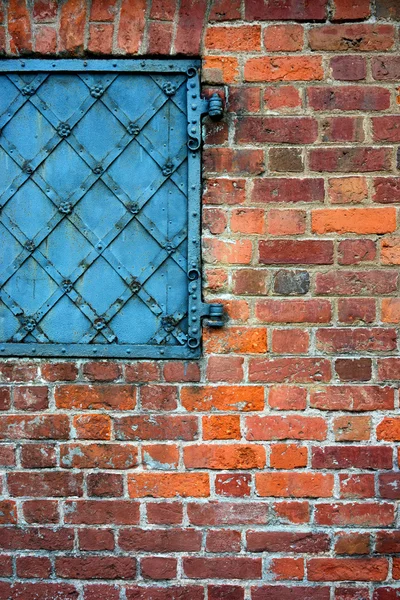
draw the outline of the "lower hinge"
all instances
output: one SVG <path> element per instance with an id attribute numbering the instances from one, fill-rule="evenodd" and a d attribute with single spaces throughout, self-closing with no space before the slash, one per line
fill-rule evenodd
<path id="1" fill-rule="evenodd" d="M 220 327 L 224 326 L 227 321 L 227 316 L 224 310 L 224 305 L 217 303 L 212 303 L 208 304 L 203 302 L 203 307 L 202 314 L 205 318 L 203 322 L 206 325 L 210 327 Z"/>

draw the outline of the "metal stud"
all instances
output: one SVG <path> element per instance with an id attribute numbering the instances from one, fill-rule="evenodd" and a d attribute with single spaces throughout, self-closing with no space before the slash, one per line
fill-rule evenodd
<path id="1" fill-rule="evenodd" d="M 59 204 L 58 211 L 64 214 L 69 214 L 72 212 L 72 208 L 73 208 L 71 203 L 67 201 L 63 201 Z"/>
<path id="2" fill-rule="evenodd" d="M 67 137 L 69 136 L 71 132 L 71 128 L 69 124 L 67 123 L 61 122 L 57 127 L 57 132 L 60 136 L 61 137 Z"/>
<path id="3" fill-rule="evenodd" d="M 177 90 L 176 85 L 171 82 L 167 82 L 163 84 L 162 88 L 164 92 L 167 96 L 171 96 L 175 95 L 176 91 Z"/>
<path id="4" fill-rule="evenodd" d="M 101 97 L 103 95 L 104 91 L 104 89 L 102 85 L 100 84 L 96 84 L 90 88 L 90 93 L 92 97 L 97 98 Z"/>
<path id="5" fill-rule="evenodd" d="M 140 126 L 132 122 L 130 122 L 127 127 L 127 131 L 130 135 L 135 136 L 139 134 L 140 130 Z"/>

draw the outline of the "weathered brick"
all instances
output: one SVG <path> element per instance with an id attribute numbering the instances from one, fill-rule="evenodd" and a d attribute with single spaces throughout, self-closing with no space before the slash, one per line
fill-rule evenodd
<path id="1" fill-rule="evenodd" d="M 327 426 L 325 420 L 320 417 L 307 417 L 300 415 L 291 415 L 289 416 L 255 416 L 247 417 L 246 422 L 247 433 L 246 437 L 250 440 L 281 440 L 288 439 L 311 440 L 325 440 L 327 433 Z"/>
<path id="2" fill-rule="evenodd" d="M 331 376 L 330 364 L 328 360 L 321 358 L 308 358 L 280 358 L 272 359 L 254 358 L 250 360 L 249 369 L 249 381 L 255 382 L 284 383 L 305 383 L 317 381 L 329 381 Z"/>
<path id="3" fill-rule="evenodd" d="M 343 385 L 341 386 L 329 386 L 313 389 L 310 394 L 310 406 L 322 410 L 340 410 L 360 412 L 360 411 L 383 410 L 389 410 L 394 408 L 394 391 L 391 387 L 367 386 L 366 385 L 360 386 Z"/>
<path id="4" fill-rule="evenodd" d="M 335 0 L 334 4 L 333 21 L 341 21 L 365 19 L 369 17 L 371 13 L 370 0 Z"/>
<path id="5" fill-rule="evenodd" d="M 128 490 L 130 497 L 134 498 L 153 497 L 165 498 L 182 497 L 207 497 L 210 491 L 209 480 L 209 475 L 206 473 L 139 473 L 128 475 Z"/>
<path id="6" fill-rule="evenodd" d="M 299 179 L 293 178 L 263 178 L 255 180 L 252 195 L 252 202 L 258 203 L 283 202 L 317 202 L 324 200 L 324 180 L 320 178 Z"/>
<path id="7" fill-rule="evenodd" d="M 308 117 L 269 117 L 246 116 L 239 117 L 236 126 L 236 136 L 235 138 L 238 143 L 274 143 L 305 144 L 314 142 L 317 138 L 317 122 L 314 118 Z"/>
<path id="8" fill-rule="evenodd" d="M 325 20 L 326 14 L 326 0 L 316 0 L 311 3 L 301 5 L 295 0 L 289 0 L 283 4 L 269 1 L 261 3 L 257 0 L 246 0 L 245 7 L 245 18 L 248 20 L 298 20 L 302 21 Z"/>
<path id="9" fill-rule="evenodd" d="M 128 0 L 122 0 L 120 11 L 120 18 L 117 43 L 118 47 L 126 53 L 131 54 L 136 54 L 140 47 L 144 30 L 145 20 L 146 0 L 139 0 L 133 3 Z"/>
<path id="10" fill-rule="evenodd" d="M 244 25 L 233 28 L 225 26 L 208 27 L 205 39 L 205 48 L 209 50 L 245 52 L 256 52 L 261 50 L 261 27 L 258 25 Z"/>
<path id="11" fill-rule="evenodd" d="M 245 81 L 252 82 L 294 81 L 313 81 L 323 79 L 323 70 L 321 57 L 313 56 L 304 56 L 280 57 L 260 57 L 247 59 L 244 70 L 244 75 Z"/>
<path id="12" fill-rule="evenodd" d="M 386 148 L 361 148 L 350 147 L 346 148 L 313 148 L 309 151 L 310 169 L 317 172 L 355 172 L 359 173 L 364 172 L 385 171 L 390 169 L 391 155 L 390 150 Z"/>
<path id="13" fill-rule="evenodd" d="M 293 24 L 287 25 L 270 25 L 264 29 L 264 45 L 266 50 L 270 52 L 294 52 L 299 51 L 303 48 L 304 34 L 304 30 L 301 25 Z"/>
<path id="14" fill-rule="evenodd" d="M 198 469 L 231 470 L 260 468 L 264 467 L 266 462 L 265 451 L 261 446 L 248 444 L 222 445 L 207 445 L 203 444 L 189 446 L 185 448 L 183 454 L 185 466 L 189 469 Z"/>
<path id="15" fill-rule="evenodd" d="M 256 304 L 256 316 L 261 322 L 268 323 L 329 323 L 331 319 L 331 306 L 329 301 L 309 300 L 279 300 L 268 299 L 264 300 L 259 300 Z"/>
<path id="16" fill-rule="evenodd" d="M 309 33 L 309 42 L 311 50 L 326 51 L 383 51 L 391 49 L 394 43 L 394 26 L 385 24 L 345 24 L 341 25 L 325 25 L 311 29 Z"/>
<path id="17" fill-rule="evenodd" d="M 259 496 L 278 497 L 300 497 L 320 498 L 333 496 L 333 475 L 327 474 L 296 472 L 285 472 L 275 473 L 271 473 L 262 473 L 256 474 L 256 488 Z"/>
<path id="18" fill-rule="evenodd" d="M 349 468 L 368 469 L 391 469 L 393 462 L 393 453 L 392 448 L 381 446 L 326 446 L 322 447 L 317 447 L 313 448 L 312 459 L 312 466 L 317 469 L 345 469 Z"/>
<path id="19" fill-rule="evenodd" d="M 248 411 L 263 410 L 264 406 L 264 390 L 262 386 L 209 386 L 187 387 L 182 388 L 181 395 L 181 401 L 184 408 L 189 411 L 203 412 L 214 411 Z"/>
<path id="20" fill-rule="evenodd" d="M 366 60 L 362 57 L 351 55 L 353 56 L 335 56 L 330 61 L 330 65 L 334 79 L 342 81 L 358 81 L 366 79 Z"/>
<path id="21" fill-rule="evenodd" d="M 307 561 L 308 577 L 310 581 L 345 581 L 350 579 L 354 579 L 355 574 L 357 581 L 384 581 L 388 573 L 388 563 L 387 559 L 373 558 L 357 559 L 359 558 L 314 558 Z"/>
<path id="22" fill-rule="evenodd" d="M 397 285 L 398 277 L 397 273 L 387 270 L 371 269 L 367 271 L 332 271 L 324 273 L 318 273 L 316 276 L 316 294 L 321 295 L 347 295 L 351 296 L 388 294 L 397 290 Z"/>
<path id="23" fill-rule="evenodd" d="M 319 350 L 329 353 L 342 353 L 347 354 L 357 352 L 384 352 L 396 350 L 397 340 L 396 330 L 376 328 L 372 329 L 359 328 L 357 329 L 344 329 L 332 329 L 318 330 L 316 336 L 316 345 Z"/>

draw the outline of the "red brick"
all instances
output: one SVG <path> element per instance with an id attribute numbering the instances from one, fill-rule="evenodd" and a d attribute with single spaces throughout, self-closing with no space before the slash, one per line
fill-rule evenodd
<path id="1" fill-rule="evenodd" d="M 249 240 L 234 240 L 226 242 L 222 240 L 208 238 L 210 239 L 204 239 L 204 253 L 206 261 L 212 264 L 218 263 L 227 264 L 249 264 L 252 256 L 252 242 Z"/>
<path id="2" fill-rule="evenodd" d="M 200 0 L 194 4 L 191 0 L 183 0 L 180 5 L 178 15 L 177 32 L 175 42 L 175 52 L 189 55 L 197 55 L 200 50 L 201 36 L 203 28 L 203 23 L 206 16 L 207 0 Z"/>
<path id="3" fill-rule="evenodd" d="M 310 397 L 310 407 L 322 410 L 340 410 L 362 412 L 360 411 L 383 410 L 389 410 L 394 408 L 394 392 L 393 388 L 387 387 L 382 388 L 377 386 L 357 386 L 344 385 L 340 386 L 328 386 L 311 390 Z"/>
<path id="4" fill-rule="evenodd" d="M 241 114 L 248 112 L 259 112 L 261 107 L 261 88 L 257 87 L 241 85 L 240 87 L 231 87 L 228 101 L 229 111 L 234 113 Z"/>
<path id="5" fill-rule="evenodd" d="M 357 204 L 363 202 L 368 196 L 368 189 L 367 182 L 365 177 L 337 177 L 328 179 L 328 193 L 331 204 Z"/>
<path id="6" fill-rule="evenodd" d="M 267 51 L 288 52 L 295 52 L 302 49 L 304 40 L 304 30 L 302 26 L 297 24 L 291 25 L 271 25 L 264 29 L 264 46 Z"/>
<path id="7" fill-rule="evenodd" d="M 13 568 L 12 557 L 10 556 L 4 555 L 0 555 L 0 576 L 3 577 L 11 577 L 13 573 Z"/>
<path id="8" fill-rule="evenodd" d="M 256 558 L 238 557 L 210 557 L 202 558 L 188 557 L 183 559 L 183 570 L 186 576 L 193 579 L 241 579 L 245 580 L 250 579 L 261 579 L 261 559 Z"/>
<path id="9" fill-rule="evenodd" d="M 316 469 L 346 469 L 350 468 L 365 469 L 390 469 L 393 464 L 393 453 L 392 448 L 383 446 L 342 446 L 334 446 L 314 447 L 312 454 L 312 466 Z"/>
<path id="10" fill-rule="evenodd" d="M 212 353 L 225 354 L 229 353 L 254 354 L 265 353 L 267 350 L 267 330 L 263 328 L 237 327 L 227 327 L 219 330 L 209 331 L 205 331 L 203 340 L 205 349 L 208 353 Z"/>
<path id="11" fill-rule="evenodd" d="M 333 492 L 333 475 L 329 474 L 310 473 L 300 472 L 284 472 L 276 473 L 272 472 L 270 473 L 260 473 L 255 475 L 257 492 L 259 496 L 284 497 L 309 497 L 313 498 L 328 497 L 332 496 Z"/>
<path id="12" fill-rule="evenodd" d="M 177 408 L 177 387 L 170 385 L 152 385 L 150 386 L 142 386 L 140 392 L 141 404 L 142 410 L 170 411 Z"/>
<path id="13" fill-rule="evenodd" d="M 8 387 L 3 387 L 1 388 L 0 389 L 0 410 L 2 411 L 6 411 L 10 409 L 11 405 L 11 389 Z M 18 391 L 19 387 L 15 389 Z M 25 389 L 27 388 L 22 388 Z"/>
<path id="14" fill-rule="evenodd" d="M 298 20 L 302 21 L 325 20 L 326 16 L 326 0 L 314 0 L 310 3 L 308 2 L 301 5 L 295 0 L 288 0 L 285 4 L 268 1 L 260 3 L 259 0 L 246 0 L 245 7 L 245 18 L 248 20 Z"/>
<path id="15" fill-rule="evenodd" d="M 301 173 L 304 169 L 304 160 L 302 148 L 288 148 L 277 147 L 269 149 L 269 170 L 280 173 L 285 172 L 296 172 Z"/>
<path id="16" fill-rule="evenodd" d="M 317 148 L 311 149 L 309 153 L 310 165 L 310 170 L 318 172 L 355 172 L 359 173 L 364 172 L 385 171 L 390 169 L 391 157 L 390 149 L 385 148 Z"/>
<path id="17" fill-rule="evenodd" d="M 281 383 L 307 383 L 317 381 L 329 381 L 331 376 L 330 365 L 325 358 L 282 358 L 270 359 L 254 358 L 250 360 L 249 369 L 249 381 L 254 382 Z"/>
<path id="18" fill-rule="evenodd" d="M 368 581 L 384 581 L 388 573 L 388 563 L 387 559 L 371 558 L 366 559 L 350 558 L 315 558 L 307 561 L 308 577 L 309 581 L 343 581 L 347 580 Z"/>
<path id="19" fill-rule="evenodd" d="M 133 3 L 129 0 L 122 0 L 120 11 L 120 18 L 117 42 L 118 47 L 126 53 L 129 54 L 134 54 L 138 53 L 143 37 L 145 22 L 146 0 L 137 0 Z"/>
<path id="20" fill-rule="evenodd" d="M 111 387 L 107 385 L 67 385 L 63 386 L 58 386 L 55 391 L 56 408 L 88 410 L 97 410 L 101 409 L 110 410 L 134 410 L 136 403 L 136 391 L 135 387 L 128 385 L 115 385 Z"/>
<path id="21" fill-rule="evenodd" d="M 204 59 L 204 65 L 202 73 L 204 81 L 211 84 L 227 84 L 237 82 L 239 74 L 239 65 L 237 57 L 227 56 L 206 56 Z"/>
<path id="22" fill-rule="evenodd" d="M 259 251 L 259 260 L 261 264 L 285 264 L 289 265 L 298 264 L 303 264 L 324 265 L 333 263 L 333 241 L 307 240 L 280 240 L 270 241 L 262 240 L 258 243 Z"/>
<path id="23" fill-rule="evenodd" d="M 247 550 L 251 552 L 261 552 L 316 553 L 329 551 L 330 545 L 330 537 L 325 533 L 314 533 L 310 531 L 303 531 L 300 533 L 289 531 L 253 531 L 249 530 L 246 535 L 247 545 Z"/>
<path id="24" fill-rule="evenodd" d="M 388 294 L 397 290 L 398 275 L 395 271 L 372 269 L 366 271 L 332 271 L 324 273 L 318 273 L 316 276 L 316 294 L 321 295 L 347 295 L 351 296 Z"/>
<path id="25" fill-rule="evenodd" d="M 54 363 L 46 363 L 42 365 L 41 370 L 42 377 L 47 381 L 53 382 L 58 381 L 75 381 L 77 377 L 78 371 L 76 364 L 71 362 L 56 362 Z"/>
<path id="26" fill-rule="evenodd" d="M 151 470 L 161 469 L 164 470 L 170 470 L 178 468 L 179 454 L 179 450 L 177 445 L 165 444 L 151 444 L 142 446 L 142 461 L 144 468 Z"/>
<path id="27" fill-rule="evenodd" d="M 395 203 L 400 202 L 400 178 L 394 177 L 378 177 L 374 179 L 374 193 L 373 198 L 374 202 L 385 203 Z"/>
<path id="28" fill-rule="evenodd" d="M 255 310 L 256 318 L 264 323 L 329 323 L 331 319 L 331 305 L 329 301 L 312 300 L 281 300 L 268 299 L 257 301 Z"/>
<path id="29" fill-rule="evenodd" d="M 2 362 L 0 365 L 0 375 L 2 381 L 11 382 L 30 382 L 34 381 L 37 377 L 38 371 L 38 365 L 34 363 L 24 362 L 26 361 L 15 362 L 9 361 L 11 362 Z"/>
<path id="30" fill-rule="evenodd" d="M 202 539 L 201 532 L 196 530 L 175 528 L 171 529 L 156 529 L 148 530 L 137 528 L 125 528 L 120 531 L 119 539 L 121 548 L 125 551 L 165 553 L 178 552 L 194 552 L 200 550 Z"/>
<path id="31" fill-rule="evenodd" d="M 111 419 L 108 415 L 102 414 L 80 414 L 73 417 L 72 425 L 75 438 L 82 439 L 89 439 L 94 440 L 98 439 L 103 440 L 107 440 L 111 439 Z"/>
<path id="32" fill-rule="evenodd" d="M 173 30 L 173 24 L 168 22 L 151 21 L 149 24 L 148 35 L 148 42 L 147 49 L 148 53 L 156 55 L 166 55 L 170 53 L 171 49 Z"/>
<path id="33" fill-rule="evenodd" d="M 121 440 L 166 440 L 170 441 L 179 439 L 188 441 L 196 439 L 198 427 L 196 418 L 191 416 L 148 415 L 139 415 L 137 416 L 116 417 L 114 422 L 115 432 L 115 438 Z"/>
<path id="34" fill-rule="evenodd" d="M 307 390 L 303 388 L 292 386 L 281 385 L 279 386 L 272 386 L 269 391 L 268 401 L 269 407 L 279 410 L 304 410 L 306 407 Z"/>
<path id="35" fill-rule="evenodd" d="M 11 53 L 16 55 L 28 53 L 32 51 L 32 36 L 29 9 L 25 0 L 10 0 L 8 6 L 8 31 L 10 38 L 10 47 Z"/>
<path id="36" fill-rule="evenodd" d="M 0 583 L 0 594 L 5 598 L 21 599 L 22 600 L 35 598 L 40 598 L 40 600 L 53 600 L 55 597 L 58 600 L 77 600 L 79 596 L 79 592 L 74 585 L 61 583 L 51 583 L 33 582 L 25 583 L 21 582 L 12 584 L 5 583 Z"/>
<path id="37" fill-rule="evenodd" d="M 368 358 L 360 358 L 358 359 L 337 359 L 335 363 L 335 369 L 340 381 L 369 381 L 372 376 L 372 361 Z"/>
<path id="38" fill-rule="evenodd" d="M 247 59 L 244 69 L 244 80 L 250 82 L 294 81 L 311 81 L 323 79 L 323 70 L 321 57 L 315 56 L 278 56 L 274 57 L 260 57 Z"/>
<path id="39" fill-rule="evenodd" d="M 375 494 L 375 479 L 374 474 L 365 473 L 363 474 L 343 474 L 339 474 L 340 490 L 340 497 L 345 499 L 368 498 L 373 498 Z"/>
<path id="40" fill-rule="evenodd" d="M 332 353 L 342 353 L 346 354 L 358 352 L 384 352 L 396 350 L 397 339 L 395 330 L 379 328 L 367 329 L 358 327 L 358 329 L 332 329 L 318 330 L 316 336 L 316 347 L 323 352 Z"/>
<path id="41" fill-rule="evenodd" d="M 183 451 L 184 461 L 185 467 L 189 469 L 212 469 L 217 470 L 260 469 L 266 465 L 265 449 L 258 445 L 245 444 L 215 445 L 205 445 L 204 443 L 200 445 L 193 445 L 185 447 Z"/>
<path id="42" fill-rule="evenodd" d="M 168 20 L 167 21 L 173 20 L 175 14 L 176 6 L 176 0 L 153 0 L 151 7 L 150 14 L 150 19 Z"/>
<path id="43" fill-rule="evenodd" d="M 247 473 L 237 473 L 231 474 L 217 474 L 215 481 L 215 490 L 217 495 L 225 497 L 245 497 L 250 496 L 251 475 Z"/>
<path id="44" fill-rule="evenodd" d="M 13 445 L 9 444 L 0 444 L 0 467 L 10 467 L 15 466 L 16 460 L 15 452 L 16 454 L 16 449 Z"/>
<path id="45" fill-rule="evenodd" d="M 61 7 L 59 30 L 58 51 L 64 53 L 71 55 L 78 55 L 82 54 L 84 47 L 84 41 L 87 5 L 83 0 L 67 0 Z"/>
<path id="46" fill-rule="evenodd" d="M 79 543 L 79 549 L 86 551 L 97 551 L 108 550 L 110 551 L 114 550 L 115 544 L 113 531 L 110 529 L 93 529 L 90 528 L 86 529 L 82 529 L 78 531 Z"/>
<path id="47" fill-rule="evenodd" d="M 19 497 L 27 496 L 44 498 L 49 497 L 81 496 L 83 492 L 83 478 L 82 474 L 62 471 L 34 472 L 25 472 L 10 472 L 8 475 L 8 488 L 11 495 Z"/>
<path id="48" fill-rule="evenodd" d="M 260 149 L 243 149 L 221 148 L 210 148 L 205 149 L 203 154 L 204 162 L 203 161 L 204 169 L 207 173 L 217 173 L 222 174 L 227 173 L 236 175 L 239 174 L 248 175 L 252 174 L 255 175 L 263 173 L 265 169 L 264 164 L 264 152 Z"/>
<path id="49" fill-rule="evenodd" d="M 39 527 L 40 528 L 32 527 L 17 528 L 15 527 L 2 527 L 2 534 L 0 542 L 0 547 L 9 550 L 48 550 L 53 551 L 68 550 L 72 550 L 74 534 L 72 529 L 49 528 Z M 54 596 L 49 596 L 48 600 L 52 600 Z"/>
<path id="50" fill-rule="evenodd" d="M 370 0 L 335 0 L 334 6 L 333 19 L 331 20 L 339 21 L 358 20 L 367 19 L 371 14 L 370 4 Z"/>
<path id="51" fill-rule="evenodd" d="M 198 382 L 200 379 L 200 371 L 198 363 L 194 362 L 180 362 L 172 361 L 164 364 L 163 371 L 164 379 L 168 382 L 172 382 L 177 383 L 182 382 Z"/>
<path id="52" fill-rule="evenodd" d="M 219 553 L 224 552 L 229 548 L 229 552 L 240 552 L 241 546 L 241 536 L 240 531 L 222 530 L 208 530 L 207 534 L 206 543 L 206 551 Z"/>
<path id="53" fill-rule="evenodd" d="M 31 500 L 23 502 L 23 512 L 25 521 L 30 524 L 32 523 L 39 524 L 49 524 L 51 523 L 56 524 L 60 522 L 60 517 L 58 503 L 56 500 L 45 500 L 42 499 L 38 500 Z M 71 537 L 71 547 L 72 545 L 72 535 Z M 24 543 L 21 547 L 26 545 Z"/>
<path id="54" fill-rule="evenodd" d="M 56 448 L 54 444 L 41 444 L 31 443 L 22 445 L 20 457 L 22 468 L 46 468 L 55 467 L 57 463 Z"/>
<path id="55" fill-rule="evenodd" d="M 127 557 L 113 556 L 98 556 L 100 555 L 89 556 L 88 555 L 76 557 L 57 557 L 55 561 L 55 567 L 57 575 L 62 578 L 85 579 L 131 579 L 135 577 L 136 571 L 136 559 Z"/>
<path id="56" fill-rule="evenodd" d="M 371 60 L 373 78 L 377 80 L 390 81 L 396 81 L 396 83 L 399 78 L 400 70 L 400 58 L 395 55 L 390 56 L 380 56 Z"/>
<path id="57" fill-rule="evenodd" d="M 208 497 L 210 492 L 209 479 L 209 475 L 205 473 L 153 473 L 146 473 L 130 474 L 128 477 L 128 490 L 130 497 L 135 498 L 153 497 L 158 498 L 172 498 L 177 496 L 184 497 Z"/>
<path id="58" fill-rule="evenodd" d="M 374 299 L 366 298 L 339 298 L 338 303 L 338 318 L 340 322 L 353 324 L 374 323 L 376 316 L 376 308 Z"/>
<path id="59" fill-rule="evenodd" d="M 330 596 L 329 588 L 325 587 L 295 586 L 291 585 L 287 586 L 277 585 L 264 585 L 260 587 L 252 587 L 252 600 L 264 600 L 268 597 L 268 600 L 329 600 Z"/>
<path id="60" fill-rule="evenodd" d="M 309 117 L 272 117 L 244 116 L 238 118 L 236 126 L 236 142 L 241 143 L 275 143 L 306 144 L 316 141 L 318 133 L 317 121 L 313 118 Z"/>
<path id="61" fill-rule="evenodd" d="M 126 365 L 125 372 L 125 378 L 127 382 L 134 383 L 143 383 L 147 382 L 158 381 L 160 377 L 160 365 L 155 362 L 144 362 L 131 363 Z"/>
<path id="62" fill-rule="evenodd" d="M 338 247 L 339 258 L 338 259 L 339 264 L 344 265 L 352 265 L 375 260 L 376 256 L 376 246 L 374 241 L 369 239 L 348 239 L 339 242 Z"/>
<path id="63" fill-rule="evenodd" d="M 398 600 L 399 596 L 399 588 L 394 588 L 391 586 L 389 587 L 384 587 L 376 588 L 373 593 L 373 600 Z"/>
<path id="64" fill-rule="evenodd" d="M 57 44 L 57 32 L 55 28 L 47 25 L 40 26 L 36 26 L 34 42 L 34 48 L 35 52 L 42 54 L 52 54 L 56 52 Z"/>
<path id="65" fill-rule="evenodd" d="M 366 60 L 362 57 L 352 55 L 350 56 L 335 56 L 330 61 L 330 65 L 334 79 L 342 81 L 358 81 L 366 79 Z"/>
<path id="66" fill-rule="evenodd" d="M 322 142 L 362 142 L 364 139 L 363 119 L 359 117 L 338 117 L 327 117 L 323 119 L 321 123 L 322 131 Z"/>
<path id="67" fill-rule="evenodd" d="M 90 21 L 113 21 L 115 17 L 116 13 L 116 0 L 108 0 L 105 4 L 104 0 L 92 0 L 91 5 Z"/>
<path id="68" fill-rule="evenodd" d="M 89 27 L 89 32 L 88 51 L 98 54 L 110 54 L 112 51 L 114 28 L 113 24 L 94 23 L 96 24 L 91 23 Z"/>
<path id="69" fill-rule="evenodd" d="M 147 515 L 147 520 L 149 524 L 170 525 L 182 524 L 183 519 L 183 505 L 178 502 L 152 502 L 146 503 Z"/>
<path id="70" fill-rule="evenodd" d="M 281 330 L 274 330 L 272 333 L 272 352 L 280 354 L 298 354 L 307 353 L 309 346 L 309 334 L 307 331 L 300 329 L 283 329 Z"/>
<path id="71" fill-rule="evenodd" d="M 207 380 L 213 382 L 225 382 L 234 383 L 240 382 L 244 379 L 243 366 L 244 361 L 243 357 L 229 356 L 212 356 L 208 359 L 207 370 Z"/>
<path id="72" fill-rule="evenodd" d="M 17 508 L 16 504 L 14 500 L 4 499 L 6 500 L 0 500 L 0 525 L 14 524 L 18 523 L 17 522 Z"/>
<path id="73" fill-rule="evenodd" d="M 333 431 L 336 441 L 369 441 L 371 433 L 371 422 L 369 417 L 363 416 L 342 416 L 335 419 L 333 423 Z"/>
<path id="74" fill-rule="evenodd" d="M 123 476 L 115 473 L 109 473 L 95 472 L 88 474 L 86 479 L 88 496 L 93 497 L 121 497 L 123 494 Z"/>
<path id="75" fill-rule="evenodd" d="M 254 203 L 284 202 L 315 202 L 324 200 L 324 180 L 319 178 L 308 179 L 286 178 L 264 178 L 255 180 L 251 198 Z"/>
<path id="76" fill-rule="evenodd" d="M 376 534 L 376 551 L 380 553 L 395 553 L 400 552 L 400 531 L 378 531 Z"/>
<path id="77" fill-rule="evenodd" d="M 204 600 L 204 590 L 203 586 L 183 585 L 185 586 L 178 585 L 180 586 L 154 587 L 130 586 L 126 587 L 126 596 L 127 600 L 185 600 L 186 598 L 192 600 Z"/>
<path id="78" fill-rule="evenodd" d="M 217 208 L 204 208 L 202 215 L 202 220 L 203 230 L 209 231 L 212 234 L 219 234 L 224 232 L 227 226 L 228 218 L 224 210 Z"/>
<path id="79" fill-rule="evenodd" d="M 57 16 L 57 3 L 53 0 L 35 0 L 34 2 L 32 15 L 35 22 L 43 23 L 54 22 Z"/>
<path id="80" fill-rule="evenodd" d="M 381 263 L 384 265 L 396 265 L 400 264 L 400 238 L 393 236 L 394 237 L 383 238 L 381 241 Z"/>
<path id="81" fill-rule="evenodd" d="M 229 205 L 242 204 L 245 200 L 245 180 L 241 179 L 228 179 L 220 178 L 214 179 L 210 178 L 206 183 L 206 186 L 204 191 L 203 200 L 204 204 L 221 205 Z"/>
<path id="82" fill-rule="evenodd" d="M 241 18 L 241 0 L 213 0 L 210 15 L 210 20 L 221 21 L 226 21 L 237 20 Z"/>
<path id="83" fill-rule="evenodd" d="M 270 568 L 273 574 L 274 579 L 278 581 L 285 580 L 302 580 L 304 577 L 304 562 L 303 558 L 280 558 L 272 558 L 270 564 Z"/>
<path id="84" fill-rule="evenodd" d="M 20 415 L 0 416 L 0 440 L 10 440 L 31 439 L 35 440 L 44 439 L 67 439 L 69 436 L 69 424 L 68 417 L 62 414 L 52 415 L 42 414 L 44 415 Z"/>
<path id="85" fill-rule="evenodd" d="M 94 584 L 92 585 L 84 585 L 84 600 L 98 600 L 99 596 L 104 600 L 119 600 L 120 594 L 119 590 L 117 586 L 101 584 L 99 585 Z"/>
<path id="86" fill-rule="evenodd" d="M 146 579 L 163 580 L 167 580 L 174 579 L 177 574 L 177 558 L 155 557 L 142 557 L 140 563 L 142 576 Z"/>
<path id="87" fill-rule="evenodd" d="M 27 578 L 43 578 L 45 579 L 49 577 L 51 572 L 51 563 L 49 557 L 29 556 L 21 556 L 17 557 L 16 564 L 18 577 Z"/>
<path id="88" fill-rule="evenodd" d="M 281 85 L 283 86 L 267 87 L 264 91 L 264 102 L 266 110 L 277 111 L 283 111 L 296 109 L 302 106 L 302 99 L 299 90 L 295 87 L 291 85 Z"/>
<path id="89" fill-rule="evenodd" d="M 309 33 L 309 42 L 311 50 L 326 51 L 364 51 L 368 52 L 373 51 L 383 51 L 391 49 L 394 43 L 394 26 L 385 24 L 345 24 L 343 25 L 325 25 L 311 29 Z"/>
<path id="90" fill-rule="evenodd" d="M 400 500 L 400 480 L 399 473 L 379 473 L 379 495 L 383 498 L 394 500 Z"/>
<path id="91" fill-rule="evenodd" d="M 348 86 L 344 87 L 336 86 L 334 87 L 317 87 L 309 88 L 307 92 L 310 107 L 319 111 L 343 110 L 353 111 L 357 110 L 366 111 L 379 111 L 389 108 L 390 104 L 390 99 L 389 90 L 383 88 L 371 86 L 367 87 L 363 86 Z"/>
<path id="92" fill-rule="evenodd" d="M 139 521 L 139 503 L 129 500 L 123 500 L 118 499 L 114 500 L 81 500 L 67 501 L 65 504 L 65 522 L 73 524 L 83 524 L 87 525 L 108 524 L 113 526 L 118 525 L 136 525 Z"/>
<path id="93" fill-rule="evenodd" d="M 268 520 L 268 505 L 263 503 L 239 502 L 230 503 L 230 502 L 210 501 L 206 503 L 188 503 L 188 514 L 189 522 L 193 525 L 224 525 L 265 524 Z M 233 473 L 230 477 L 236 477 Z"/>
<path id="94" fill-rule="evenodd" d="M 48 388 L 44 386 L 18 386 L 14 388 L 14 406 L 17 410 L 28 411 L 35 411 L 39 412 L 47 409 L 49 405 L 48 396 Z"/>
<path id="95" fill-rule="evenodd" d="M 234 270 L 233 279 L 234 293 L 240 295 L 262 295 L 266 294 L 267 284 L 267 277 L 264 272 L 256 269 L 241 269 L 239 268 Z"/>
<path id="96" fill-rule="evenodd" d="M 327 426 L 325 420 L 321 417 L 307 417 L 300 415 L 289 415 L 287 416 L 252 416 L 246 418 L 247 439 L 252 440 L 278 440 L 289 439 L 312 440 L 325 440 L 327 432 Z"/>
<path id="97" fill-rule="evenodd" d="M 282 501 L 272 503 L 275 516 L 278 522 L 286 525 L 289 524 L 301 524 L 309 522 L 309 502 L 305 501 Z"/>
<path id="98" fill-rule="evenodd" d="M 265 232 L 265 213 L 263 209 L 253 208 L 241 208 L 237 209 L 234 209 L 231 214 L 230 227 L 232 232 L 236 233 L 253 234 L 261 234 Z"/>
<path id="99" fill-rule="evenodd" d="M 137 447 L 131 444 L 105 443 L 93 443 L 89 444 L 65 444 L 60 447 L 60 466 L 64 468 L 91 469 L 91 468 L 110 469 L 126 469 L 138 466 L 138 452 Z"/>
<path id="100" fill-rule="evenodd" d="M 257 52 L 261 50 L 261 26 L 257 25 L 242 25 L 234 28 L 223 26 L 208 27 L 205 39 L 205 47 L 209 50 L 236 52 Z"/>

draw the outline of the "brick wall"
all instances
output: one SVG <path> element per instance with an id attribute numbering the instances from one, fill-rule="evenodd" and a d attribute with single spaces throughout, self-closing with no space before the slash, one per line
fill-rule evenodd
<path id="1" fill-rule="evenodd" d="M 400 480 L 397 443 L 400 439 L 397 389 L 400 373 L 398 353 L 400 237 L 396 237 L 397 207 L 400 202 L 400 65 L 398 28 L 400 4 L 397 0 L 185 0 L 68 0 L 64 2 L 8 0 L 1 15 L 0 46 L 6 55 L 201 55 L 206 94 L 215 89 L 226 98 L 228 111 L 222 123 L 206 124 L 204 216 L 204 249 L 207 297 L 224 301 L 231 318 L 228 328 L 205 332 L 205 357 L 197 363 L 166 362 L 8 361 L 0 362 L 0 461 L 2 468 L 0 506 L 0 599 L 86 600 L 396 600 L 400 598 L 400 532 L 396 530 Z"/>

